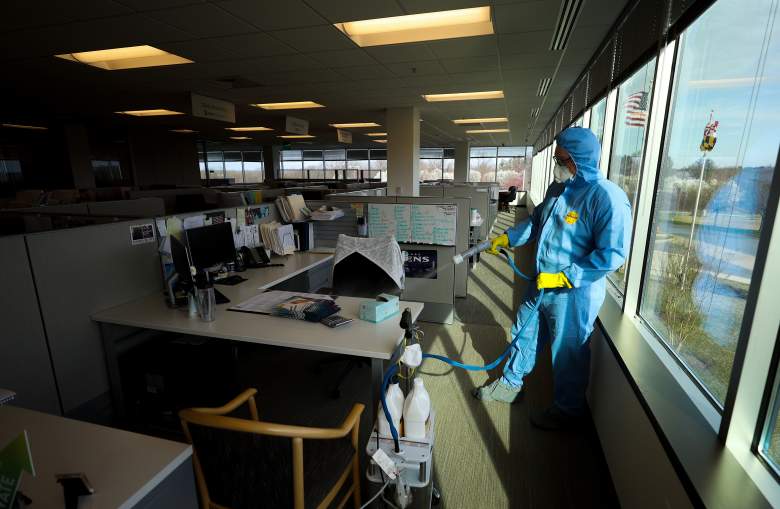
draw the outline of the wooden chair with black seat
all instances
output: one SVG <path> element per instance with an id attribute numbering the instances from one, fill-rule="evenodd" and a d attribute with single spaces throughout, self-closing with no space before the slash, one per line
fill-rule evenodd
<path id="1" fill-rule="evenodd" d="M 355 404 L 339 428 L 313 428 L 260 421 L 254 397 L 257 389 L 248 389 L 225 405 L 217 408 L 196 408 L 181 410 L 179 414 L 187 441 L 194 446 L 193 462 L 201 503 L 204 509 L 232 509 L 265 507 L 320 508 L 332 507 L 338 494 L 343 494 L 334 507 L 343 508 L 352 497 L 355 509 L 360 507 L 360 477 L 358 453 L 359 423 L 365 405 Z M 247 404 L 250 418 L 229 416 Z"/>

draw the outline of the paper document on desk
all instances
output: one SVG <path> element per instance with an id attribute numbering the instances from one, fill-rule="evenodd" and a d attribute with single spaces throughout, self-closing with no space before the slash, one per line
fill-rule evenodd
<path id="1" fill-rule="evenodd" d="M 247 300 L 227 309 L 233 311 L 245 312 L 263 314 L 271 314 L 278 305 L 287 300 L 295 296 L 306 297 L 316 299 L 325 299 L 334 300 L 331 296 L 327 295 L 284 291 L 274 290 L 270 290 L 259 294 Z"/>

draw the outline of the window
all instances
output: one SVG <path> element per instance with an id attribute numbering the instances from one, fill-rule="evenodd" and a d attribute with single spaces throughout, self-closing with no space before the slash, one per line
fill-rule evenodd
<path id="1" fill-rule="evenodd" d="M 223 153 L 225 172 L 225 178 L 232 179 L 233 183 L 243 183 L 243 163 L 241 151 L 225 151 Z"/>
<path id="2" fill-rule="evenodd" d="M 233 179 L 233 183 L 239 184 L 244 183 L 259 183 L 264 181 L 264 169 L 261 151 L 219 151 L 213 150 L 207 152 L 208 161 L 209 179 Z M 201 179 L 206 180 L 206 163 L 203 156 L 203 152 L 199 151 L 198 154 Z"/>
<path id="3" fill-rule="evenodd" d="M 420 181 L 439 180 L 443 178 L 443 149 L 439 148 L 420 148 L 420 158 L 419 163 L 420 177 Z"/>
<path id="4" fill-rule="evenodd" d="M 524 189 L 524 182 L 527 158 L 526 157 L 526 147 L 498 147 L 497 171 L 496 180 L 502 189 L 507 189 L 513 185 L 519 190 Z"/>
<path id="5" fill-rule="evenodd" d="M 520 190 L 524 189 L 526 165 L 532 158 L 533 147 L 472 147 L 470 151 L 469 182 L 498 182 L 501 188 L 507 189 L 514 185 Z"/>
<path id="6" fill-rule="evenodd" d="M 643 157 L 645 136 L 648 128 L 652 89 L 655 72 L 655 58 L 619 86 L 615 126 L 608 172 L 609 178 L 625 191 L 634 213 Z M 625 265 L 608 276 L 622 294 L 625 289 Z"/>
<path id="7" fill-rule="evenodd" d="M 20 188 L 24 180 L 20 161 L 11 159 L 0 159 L 0 195 L 8 193 L 12 194 L 15 190 Z"/>
<path id="8" fill-rule="evenodd" d="M 92 167 L 95 178 L 96 185 L 99 187 L 120 184 L 123 182 L 121 166 L 119 160 L 92 160 Z"/>
<path id="9" fill-rule="evenodd" d="M 722 405 L 727 391 L 764 216 L 780 138 L 780 124 L 776 121 L 780 108 L 780 47 L 774 0 L 719 0 L 684 32 L 680 40 L 666 136 L 660 164 L 648 259 L 639 314 L 718 404 Z M 763 446 L 777 458 L 777 440 Z M 715 44 L 713 34 L 727 43 Z"/>
<path id="10" fill-rule="evenodd" d="M 774 395 L 769 407 L 770 410 L 763 434 L 762 444 L 759 452 L 772 465 L 776 472 L 780 472 L 780 377 L 780 373 L 775 373 L 775 384 Z"/>
<path id="11" fill-rule="evenodd" d="M 603 144 L 603 137 L 604 133 L 607 101 L 606 97 L 604 97 L 594 105 L 591 111 L 591 115 L 589 124 L 590 128 L 598 138 L 600 144 Z"/>

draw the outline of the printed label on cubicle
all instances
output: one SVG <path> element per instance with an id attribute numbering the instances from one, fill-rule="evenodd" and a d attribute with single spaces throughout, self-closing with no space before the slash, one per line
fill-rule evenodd
<path id="1" fill-rule="evenodd" d="M 404 265 L 404 270 L 406 278 L 416 278 L 437 279 L 437 251 L 433 249 L 431 250 L 409 250 L 403 251 Z"/>

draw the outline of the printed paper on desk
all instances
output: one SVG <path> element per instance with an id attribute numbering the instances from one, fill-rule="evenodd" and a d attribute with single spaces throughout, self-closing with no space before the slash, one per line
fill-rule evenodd
<path id="1" fill-rule="evenodd" d="M 260 240 L 259 236 L 258 225 L 249 225 L 245 227 L 245 242 L 247 247 L 258 247 L 260 244 Z"/>
<path id="2" fill-rule="evenodd" d="M 185 230 L 204 226 L 204 216 L 200 214 L 198 215 L 190 216 L 184 218 L 182 223 L 184 231 Z"/>

